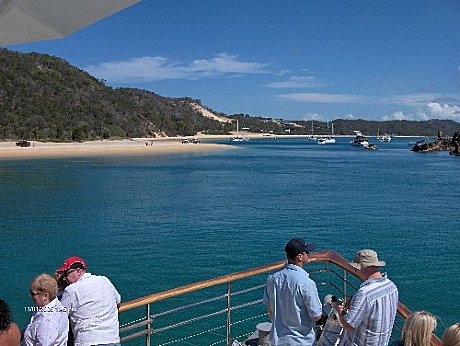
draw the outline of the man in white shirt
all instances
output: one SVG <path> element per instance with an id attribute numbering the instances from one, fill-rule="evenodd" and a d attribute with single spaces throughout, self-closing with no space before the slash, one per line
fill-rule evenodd
<path id="1" fill-rule="evenodd" d="M 395 284 L 384 275 L 379 269 L 387 264 L 379 260 L 376 251 L 369 249 L 364 249 L 357 252 L 351 265 L 357 269 L 361 277 L 366 278 L 354 295 L 350 303 L 350 308 L 347 314 L 343 317 L 343 311 L 344 307 L 338 302 L 332 302 L 332 304 L 337 311 L 340 323 L 345 331 L 339 345 L 362 346 L 386 346 L 389 342 L 396 315 L 398 303 L 398 290 Z"/>
<path id="2" fill-rule="evenodd" d="M 87 266 L 85 261 L 78 257 L 74 256 L 64 260 L 64 265 L 55 271 L 65 274 L 66 281 L 69 285 L 64 290 L 61 300 L 62 303 L 68 310 L 70 322 L 75 341 L 74 346 L 80 346 L 105 345 L 120 345 L 118 313 L 118 305 L 120 304 L 121 298 L 119 294 L 108 278 L 104 276 L 97 276 L 87 272 Z"/>

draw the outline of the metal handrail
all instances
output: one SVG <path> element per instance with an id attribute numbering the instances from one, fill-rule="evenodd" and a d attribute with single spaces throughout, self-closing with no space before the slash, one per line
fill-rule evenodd
<path id="1" fill-rule="evenodd" d="M 217 298 L 227 298 L 227 309 L 218 313 L 227 312 L 226 341 L 227 345 L 230 345 L 231 339 L 231 312 L 233 309 L 231 306 L 231 297 L 239 293 L 231 291 L 231 283 L 265 273 L 281 269 L 286 262 L 281 261 L 253 269 L 234 273 L 219 277 L 187 285 L 138 298 L 121 304 L 119 308 L 120 313 L 126 312 L 143 306 L 147 309 L 143 320 L 133 325 L 139 327 L 147 326 L 144 330 L 122 338 L 122 341 L 130 340 L 134 337 L 140 337 L 145 335 L 146 341 L 146 345 L 150 346 L 150 335 L 155 333 L 155 329 L 151 327 L 152 318 L 161 315 L 152 316 L 150 313 L 150 305 L 171 298 L 176 297 L 208 288 L 225 284 L 227 287 L 227 293 Z M 353 266 L 335 251 L 320 251 L 309 255 L 308 263 L 327 263 L 326 271 L 332 272 L 342 280 L 344 284 L 343 290 L 341 290 L 345 298 L 347 295 L 347 285 L 351 285 L 347 277 L 347 273 L 362 281 L 365 280 Z M 412 313 L 403 303 L 399 302 L 397 310 L 398 315 L 405 319 Z M 333 264 L 343 270 L 343 278 L 335 271 L 329 268 L 329 264 Z M 441 342 L 437 336 L 433 334 L 431 346 L 440 346 Z M 130 325 L 130 329 L 134 329 Z M 123 331 L 125 333 L 126 327 Z"/>

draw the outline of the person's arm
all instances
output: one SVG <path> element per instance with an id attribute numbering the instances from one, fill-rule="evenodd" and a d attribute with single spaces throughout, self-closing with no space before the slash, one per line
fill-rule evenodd
<path id="1" fill-rule="evenodd" d="M 307 310 L 310 316 L 311 320 L 316 321 L 320 320 L 323 312 L 322 307 L 321 301 L 320 301 L 316 284 L 313 280 L 310 280 L 308 285 L 303 286 L 304 291 L 303 294 L 305 298 L 305 303 L 307 307 Z"/>
<path id="2" fill-rule="evenodd" d="M 271 321 L 273 321 L 272 314 L 273 316 L 273 313 L 270 306 L 271 305 L 267 305 L 267 310 Z"/>
<path id="3" fill-rule="evenodd" d="M 65 313 L 66 311 L 67 315 L 70 315 L 71 309 L 72 308 L 71 295 L 67 290 L 64 290 L 61 297 L 60 301 L 64 308 L 65 308 Z"/>
<path id="4" fill-rule="evenodd" d="M 317 321 L 321 319 L 322 315 L 317 316 L 313 317 L 312 316 L 312 320 Z"/>
<path id="5" fill-rule="evenodd" d="M 339 321 L 342 326 L 344 329 L 345 330 L 349 332 L 353 332 L 355 329 L 355 328 L 345 321 L 343 314 L 343 306 L 341 303 L 337 302 L 331 302 L 332 305 L 337 312 L 338 314 Z"/>

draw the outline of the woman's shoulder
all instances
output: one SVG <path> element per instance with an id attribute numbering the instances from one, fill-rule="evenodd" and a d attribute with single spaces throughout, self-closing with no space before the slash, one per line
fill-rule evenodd
<path id="1" fill-rule="evenodd" d="M 16 323 L 10 323 L 9 327 L 4 332 L 0 333 L 0 344 L 3 346 L 17 346 L 20 344 L 21 336 L 19 328 Z"/>

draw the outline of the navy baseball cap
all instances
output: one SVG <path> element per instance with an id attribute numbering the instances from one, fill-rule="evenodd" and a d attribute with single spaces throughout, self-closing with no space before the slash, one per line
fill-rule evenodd
<path id="1" fill-rule="evenodd" d="M 286 244 L 285 249 L 286 254 L 290 257 L 293 258 L 300 254 L 304 252 L 308 252 L 307 253 L 315 248 L 315 244 L 307 243 L 304 239 L 300 238 L 293 238 Z"/>

